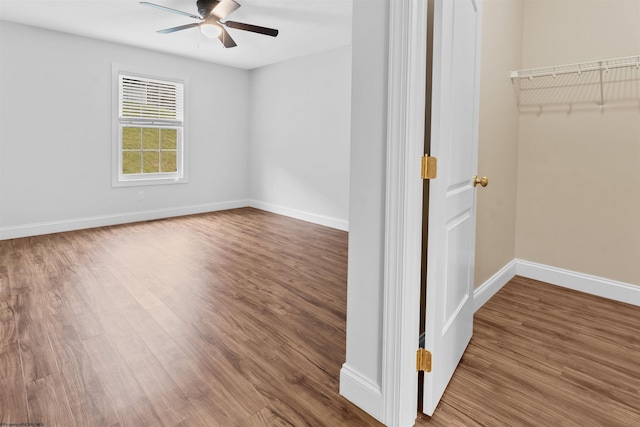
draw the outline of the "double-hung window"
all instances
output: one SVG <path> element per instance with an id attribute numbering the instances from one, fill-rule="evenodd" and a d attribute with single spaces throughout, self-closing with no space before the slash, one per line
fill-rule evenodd
<path id="1" fill-rule="evenodd" d="M 142 185 L 186 182 L 184 146 L 184 100 L 185 80 L 160 78 L 114 69 L 114 81 L 117 73 L 117 122 L 114 126 L 117 130 L 117 151 L 114 155 L 114 167 L 117 161 L 117 168 L 114 172 L 113 186 Z"/>

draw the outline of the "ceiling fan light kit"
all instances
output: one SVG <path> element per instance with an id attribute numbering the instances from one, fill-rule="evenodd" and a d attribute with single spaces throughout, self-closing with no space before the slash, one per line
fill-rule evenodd
<path id="1" fill-rule="evenodd" d="M 191 28 L 199 27 L 200 30 L 206 37 L 213 38 L 217 37 L 222 43 L 225 48 L 229 48 L 238 46 L 223 26 L 230 28 L 276 37 L 279 30 L 255 25 L 232 21 L 223 21 L 226 17 L 241 6 L 241 5 L 234 0 L 197 0 L 196 5 L 200 16 L 148 2 L 140 2 L 140 4 L 172 13 L 183 15 L 200 21 L 201 22 L 183 25 L 158 31 L 157 33 L 166 34 Z"/>
<path id="2" fill-rule="evenodd" d="M 211 39 L 219 37 L 222 32 L 222 28 L 217 24 L 213 23 L 204 23 L 200 25 L 200 30 L 203 35 Z"/>

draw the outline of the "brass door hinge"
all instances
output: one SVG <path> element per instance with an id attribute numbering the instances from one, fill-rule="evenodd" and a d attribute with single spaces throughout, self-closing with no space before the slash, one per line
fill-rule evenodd
<path id="1" fill-rule="evenodd" d="M 431 372 L 432 368 L 432 356 L 431 352 L 423 348 L 418 348 L 416 356 L 416 371 Z"/>
<path id="2" fill-rule="evenodd" d="M 437 175 L 437 158 L 425 155 L 421 159 L 421 178 L 426 180 L 427 179 L 435 179 Z"/>

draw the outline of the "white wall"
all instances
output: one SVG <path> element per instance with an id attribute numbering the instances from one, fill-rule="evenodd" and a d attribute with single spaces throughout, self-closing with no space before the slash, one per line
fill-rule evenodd
<path id="1" fill-rule="evenodd" d="M 0 239 L 204 211 L 246 205 L 248 194 L 247 159 L 249 134 L 249 71 L 221 66 L 90 39 L 19 25 L 2 21 L 0 25 L 0 91 L 2 95 L 0 110 Z M 122 188 L 111 188 L 111 90 L 111 63 L 117 63 L 160 71 L 165 74 L 188 75 L 189 89 L 186 100 L 189 116 L 188 156 L 189 182 L 184 184 Z M 138 191 L 144 191 L 144 200 L 137 201 Z"/>
<path id="2" fill-rule="evenodd" d="M 389 30 L 388 25 L 389 3 L 385 0 L 355 0 L 353 10 L 352 107 L 351 120 L 350 202 L 349 259 L 347 301 L 347 336 L 346 361 L 341 370 L 340 393 L 378 419 L 382 418 L 381 382 L 382 370 L 382 314 L 384 275 L 383 266 L 384 258 L 386 162 L 388 47 Z"/>
<path id="3" fill-rule="evenodd" d="M 349 162 L 351 95 L 351 47 L 349 46 L 251 70 L 251 122 L 249 162 L 250 166 L 250 197 L 252 206 L 345 230 L 348 226 L 349 196 Z"/>

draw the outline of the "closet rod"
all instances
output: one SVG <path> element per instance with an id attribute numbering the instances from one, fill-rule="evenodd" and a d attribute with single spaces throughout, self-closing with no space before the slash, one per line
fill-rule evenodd
<path id="1" fill-rule="evenodd" d="M 522 79 L 524 78 L 531 79 L 539 77 L 555 76 L 575 73 L 580 74 L 584 72 L 597 71 L 607 71 L 611 69 L 627 67 L 635 67 L 640 70 L 640 56 L 632 56 L 596 61 L 592 61 L 580 63 L 563 65 L 551 67 L 547 67 L 528 69 L 511 72 L 511 79 L 519 78 Z"/>

